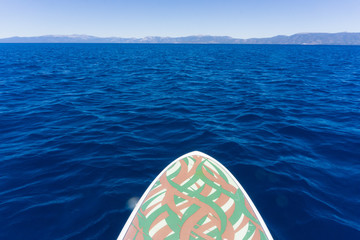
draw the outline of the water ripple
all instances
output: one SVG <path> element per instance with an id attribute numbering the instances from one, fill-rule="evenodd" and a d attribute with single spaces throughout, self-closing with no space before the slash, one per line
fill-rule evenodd
<path id="1" fill-rule="evenodd" d="M 360 46 L 334 46 L 196 45 L 49 44 L 0 44 L 0 239 L 115 239 L 129 215 L 128 200 L 141 195 L 152 180 L 170 161 L 189 151 L 200 150 L 217 158 L 237 177 L 252 198 L 276 239 L 360 239 L 360 194 L 359 190 L 360 182 L 360 98 Z"/>

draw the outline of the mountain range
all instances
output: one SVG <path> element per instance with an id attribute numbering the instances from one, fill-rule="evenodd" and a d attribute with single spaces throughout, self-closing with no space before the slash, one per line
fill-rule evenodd
<path id="1" fill-rule="evenodd" d="M 48 35 L 32 37 L 13 37 L 0 39 L 0 43 L 159 43 L 182 44 L 283 44 L 306 45 L 360 45 L 360 33 L 353 33 L 343 32 L 341 33 L 300 33 L 288 36 L 282 35 L 266 38 L 254 38 L 244 39 L 234 38 L 227 36 L 212 36 L 204 35 L 180 37 L 157 37 L 131 38 L 109 37 L 104 38 L 86 35 Z"/>

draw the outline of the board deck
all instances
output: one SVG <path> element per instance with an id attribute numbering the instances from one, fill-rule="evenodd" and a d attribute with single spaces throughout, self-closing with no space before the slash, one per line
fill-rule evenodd
<path id="1" fill-rule="evenodd" d="M 195 151 L 180 157 L 167 166 L 155 179 L 140 199 L 118 237 L 118 240 L 129 239 L 199 239 L 264 239 L 273 240 L 272 236 L 255 206 L 241 185 L 223 165 L 213 158 L 201 152 Z"/>

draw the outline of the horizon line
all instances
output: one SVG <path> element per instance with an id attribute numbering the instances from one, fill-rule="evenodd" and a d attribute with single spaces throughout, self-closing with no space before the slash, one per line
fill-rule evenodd
<path id="1" fill-rule="evenodd" d="M 99 36 L 87 34 L 80 34 L 76 33 L 70 34 L 46 34 L 42 35 L 22 36 L 16 35 L 5 37 L 0 37 L 0 39 L 15 38 L 25 38 L 44 37 L 50 36 L 53 37 L 69 37 L 74 36 L 80 37 L 82 36 L 100 38 L 114 38 L 133 39 L 137 39 L 152 38 L 156 37 L 161 38 L 173 38 L 194 37 L 226 37 L 234 39 L 247 39 L 266 38 L 270 38 L 280 36 L 287 36 L 287 37 L 300 34 L 333 34 L 350 33 L 348 34 L 356 33 L 360 33 L 360 32 L 354 32 L 343 31 L 339 32 L 301 32 L 290 34 L 279 34 L 266 37 L 255 37 L 245 38 L 235 37 L 228 35 L 223 35 L 201 34 L 188 35 L 178 36 L 168 36 L 150 35 L 142 37 L 132 37 L 110 36 Z"/>

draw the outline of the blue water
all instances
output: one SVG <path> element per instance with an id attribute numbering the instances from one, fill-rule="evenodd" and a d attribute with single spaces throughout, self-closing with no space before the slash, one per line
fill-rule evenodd
<path id="1" fill-rule="evenodd" d="M 176 45 L 68 44 L 0 44 L 0 239 L 116 239 L 131 211 L 126 202 L 133 197 L 140 197 L 152 180 L 170 161 L 192 150 L 200 150 L 219 160 L 237 177 L 249 194 L 267 224 L 275 239 L 360 239 L 360 46 L 282 46 L 260 45 Z"/>

